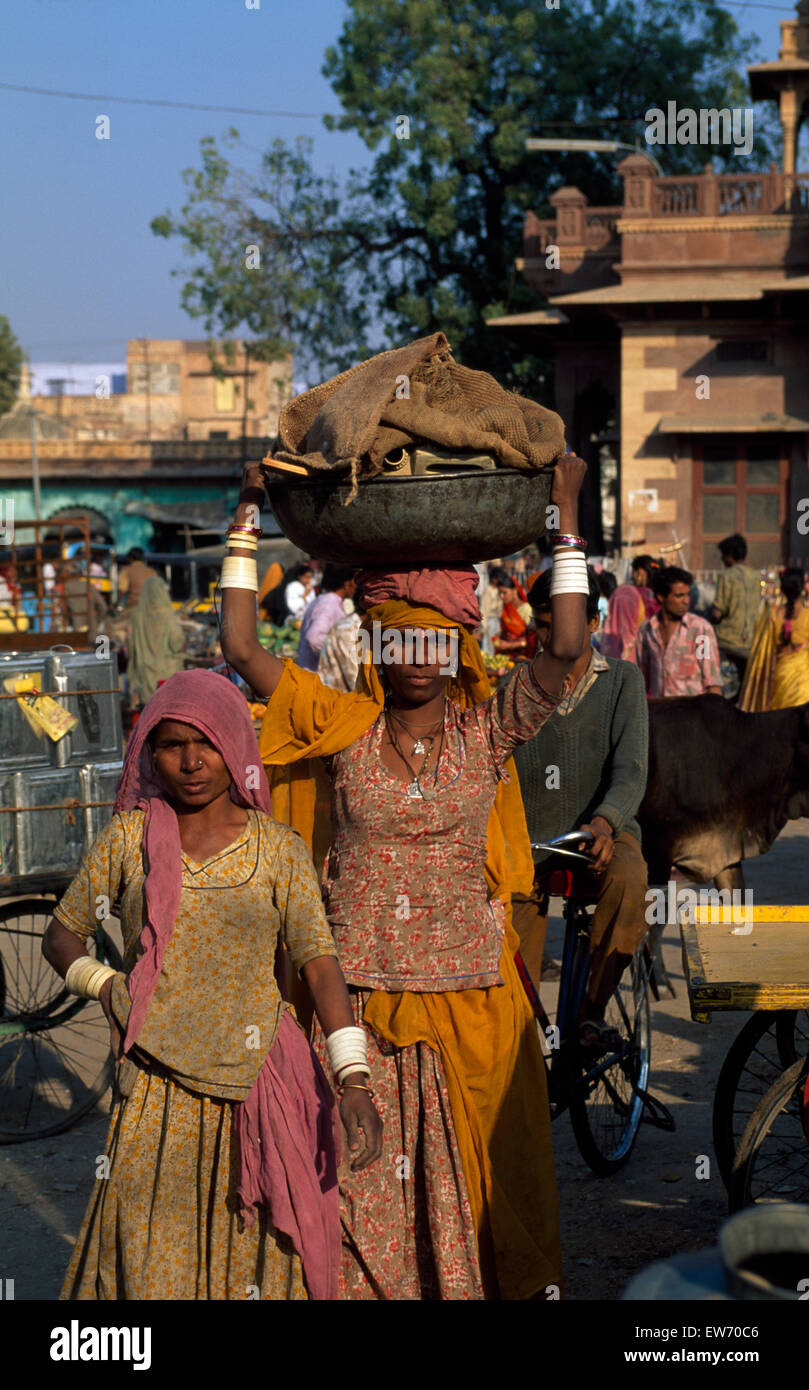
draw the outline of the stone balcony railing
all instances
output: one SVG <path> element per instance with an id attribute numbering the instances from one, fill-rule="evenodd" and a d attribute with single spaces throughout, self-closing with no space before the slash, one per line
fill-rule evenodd
<path id="1" fill-rule="evenodd" d="M 786 176 L 774 165 L 768 171 L 745 174 L 716 173 L 710 163 L 700 176 L 659 176 L 646 156 L 638 154 L 624 159 L 618 169 L 625 181 L 624 205 L 607 207 L 588 206 L 585 195 L 577 188 L 563 187 L 550 196 L 557 216 L 542 220 L 531 212 L 526 214 L 524 233 L 524 255 L 527 260 L 540 260 L 552 244 L 598 254 L 605 259 L 619 259 L 618 222 L 643 218 L 722 218 L 809 214 L 809 172 Z"/>
<path id="2" fill-rule="evenodd" d="M 688 177 L 658 177 L 652 184 L 652 211 L 654 216 L 700 216 L 704 217 L 766 215 L 780 213 L 809 212 L 809 174 L 785 176 L 775 168 L 763 173 L 745 174 L 714 174 L 709 167 L 703 175 Z"/>

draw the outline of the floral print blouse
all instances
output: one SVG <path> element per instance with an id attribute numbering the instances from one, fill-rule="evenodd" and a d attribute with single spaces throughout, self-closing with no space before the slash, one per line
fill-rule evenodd
<path id="1" fill-rule="evenodd" d="M 443 748 L 435 781 L 428 776 L 429 800 L 412 794 L 411 785 L 390 773 L 381 762 L 382 715 L 365 736 L 331 759 L 333 843 L 326 865 L 325 898 L 327 912 L 346 981 L 362 988 L 392 991 L 447 991 L 500 984 L 499 962 L 504 929 L 502 902 L 489 898 L 485 876 L 488 822 L 499 780 L 509 780 L 503 767 L 517 745 L 533 737 L 556 708 L 557 700 L 547 695 L 533 678 L 531 666 L 523 663 L 488 701 L 464 710 L 449 700 L 445 707 Z"/>

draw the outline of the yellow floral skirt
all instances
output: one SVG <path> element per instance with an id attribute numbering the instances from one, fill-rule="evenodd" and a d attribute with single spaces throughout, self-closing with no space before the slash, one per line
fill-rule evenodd
<path id="1" fill-rule="evenodd" d="M 235 1204 L 238 1175 L 237 1148 L 232 1126 L 234 1102 L 187 1092 L 169 1080 L 139 1069 L 130 1095 L 115 1103 L 106 1146 L 107 1165 L 99 1155 L 96 1183 L 59 1297 L 64 1300 L 286 1300 L 307 1298 L 300 1259 L 286 1236 L 276 1232 L 262 1209 L 252 1227 L 244 1230 Z"/>

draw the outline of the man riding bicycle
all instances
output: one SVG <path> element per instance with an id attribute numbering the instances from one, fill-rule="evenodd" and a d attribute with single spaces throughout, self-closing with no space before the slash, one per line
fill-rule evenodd
<path id="1" fill-rule="evenodd" d="M 569 674 L 570 690 L 537 736 L 517 749 L 515 755 L 531 841 L 546 842 L 573 828 L 591 831 L 594 840 L 587 848 L 593 867 L 579 876 L 577 889 L 596 901 L 590 936 L 591 972 L 579 1027 L 581 1046 L 601 1049 L 615 1045 L 603 1020 L 606 1006 L 646 932 L 647 869 L 640 848 L 641 831 L 635 817 L 645 791 L 648 755 L 648 708 L 643 681 L 636 665 L 602 656 L 591 645 L 591 636 L 598 627 L 598 589 L 593 572 L 588 569 L 587 631 L 580 656 Z M 532 896 L 512 895 L 513 917 L 524 965 L 537 987 L 542 970 L 549 897 L 549 880 L 555 862 L 546 854 L 535 855 L 535 878 Z M 546 646 L 551 635 L 550 572 L 539 576 L 529 595 L 540 643 Z"/>

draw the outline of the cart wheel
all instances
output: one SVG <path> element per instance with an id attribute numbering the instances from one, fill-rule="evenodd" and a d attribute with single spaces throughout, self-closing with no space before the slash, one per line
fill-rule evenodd
<path id="1" fill-rule="evenodd" d="M 51 898 L 17 900 L 0 908 L 0 958 L 3 1006 L 0 1015 L 0 1144 L 10 1144 L 61 1133 L 94 1107 L 112 1082 L 113 1065 L 109 1047 L 109 1025 L 99 1003 L 69 995 L 60 976 L 50 967 L 41 954 L 42 937 L 57 904 Z M 88 942 L 89 951 L 119 969 L 121 965 L 120 955 L 110 937 L 99 928 L 95 941 Z"/>
<path id="2" fill-rule="evenodd" d="M 733 1167 L 729 1190 L 729 1208 L 732 1213 L 750 1204 L 809 1202 L 809 1115 L 806 1111 L 805 1096 L 809 1063 L 809 1057 L 802 1057 L 786 1069 L 765 1093 L 750 1118 L 739 1143 Z"/>
<path id="3" fill-rule="evenodd" d="M 764 1094 L 785 1068 L 809 1050 L 809 1013 L 788 1011 L 757 1011 L 745 1024 L 729 1050 L 718 1079 L 713 1110 L 713 1141 L 718 1165 L 725 1187 L 729 1188 L 734 1159 L 739 1142 L 750 1118 Z"/>
<path id="4" fill-rule="evenodd" d="M 636 953 L 605 1013 L 605 1024 L 615 1028 L 624 1041 L 621 1054 L 607 1064 L 595 1078 L 585 1082 L 586 1069 L 577 1083 L 569 1104 L 571 1121 L 578 1147 L 587 1164 L 599 1175 L 608 1175 L 617 1171 L 629 1160 L 643 1116 L 643 1099 L 637 1092 L 647 1090 L 650 1061 L 651 1037 L 649 998 L 649 973 L 650 957 L 643 944 Z M 587 1065 L 590 1071 L 598 1069 L 597 1062 Z"/>

